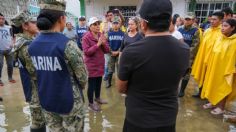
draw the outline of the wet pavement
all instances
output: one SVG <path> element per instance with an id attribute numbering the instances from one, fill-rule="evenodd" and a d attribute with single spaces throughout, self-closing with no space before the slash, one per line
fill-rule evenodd
<path id="1" fill-rule="evenodd" d="M 19 76 L 18 69 L 14 68 L 14 78 L 18 83 L 12 84 L 8 82 L 7 78 L 6 67 L 3 71 L 3 81 L 5 85 L 2 87 L 0 87 L 0 96 L 2 96 L 4 100 L 3 102 L 0 102 L 0 132 L 29 132 L 30 128 L 29 127 L 30 123 L 29 108 L 27 103 L 25 103 L 23 93 Z M 178 100 L 180 104 L 178 117 L 177 122 L 177 132 L 229 132 L 229 124 L 223 122 L 221 117 L 216 117 L 211 115 L 209 110 L 204 110 L 200 107 L 206 102 L 204 100 L 196 99 L 190 96 L 195 92 L 194 88 L 197 85 L 192 81 L 191 81 L 186 91 L 186 96 Z M 113 87 L 107 90 L 103 84 L 102 91 L 102 98 L 103 98 L 109 101 L 109 104 L 102 106 L 102 111 L 97 113 L 91 112 L 93 111 L 86 110 L 85 127 L 85 132 L 121 132 L 122 130 L 125 111 L 124 102 L 124 97 L 118 94 L 113 83 Z M 236 132 L 235 130 L 230 132 Z"/>

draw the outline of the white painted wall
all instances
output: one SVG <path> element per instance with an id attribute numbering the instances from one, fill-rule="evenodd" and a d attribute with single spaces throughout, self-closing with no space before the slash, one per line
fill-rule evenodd
<path id="1" fill-rule="evenodd" d="M 186 0 L 171 0 L 172 2 L 173 10 L 173 14 L 179 14 L 180 16 L 184 16 L 185 14 L 186 8 L 186 4 L 187 4 Z"/>
<path id="2" fill-rule="evenodd" d="M 142 0 L 86 0 L 86 15 L 87 17 L 96 16 L 100 18 L 103 18 L 104 15 L 109 8 L 109 6 L 135 6 L 139 7 L 142 2 Z M 177 13 L 181 15 L 182 17 L 185 13 L 186 3 L 185 1 L 187 0 L 171 0 L 173 5 L 173 13 Z"/>
<path id="3" fill-rule="evenodd" d="M 69 12 L 74 15 L 78 17 L 80 16 L 80 4 L 79 0 L 66 0 L 67 4 L 66 2 L 66 11 Z"/>

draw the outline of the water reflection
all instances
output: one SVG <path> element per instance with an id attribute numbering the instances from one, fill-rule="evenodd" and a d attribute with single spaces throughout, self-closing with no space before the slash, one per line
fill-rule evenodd
<path id="1" fill-rule="evenodd" d="M 236 128 L 232 125 L 230 127 L 228 123 L 223 123 L 222 118 L 216 118 L 210 114 L 210 110 L 203 110 L 201 106 L 206 102 L 203 100 L 192 98 L 191 95 L 195 92 L 194 88 L 197 86 L 192 82 L 191 82 L 186 90 L 186 96 L 179 99 L 179 111 L 177 121 L 177 132 L 236 132 Z M 30 114 L 29 105 L 25 102 L 21 85 L 19 78 L 18 71 L 14 71 L 14 77 L 18 82 L 15 84 L 10 84 L 6 83 L 5 88 L 0 88 L 0 92 L 3 97 L 4 101 L 0 103 L 0 132 L 30 132 Z M 116 89 L 113 84 L 113 87 L 106 89 L 104 85 L 102 88 L 102 93 L 101 97 L 108 100 L 110 104 L 102 105 L 102 111 L 97 113 L 92 111 L 86 110 L 84 132 L 121 132 L 122 130 L 125 112 L 124 101 L 125 98 L 118 94 Z M 7 82 L 7 76 L 4 76 L 3 81 Z M 6 71 L 3 70 L 3 75 L 7 75 Z M 85 89 L 85 96 L 87 91 Z M 88 104 L 85 105 L 88 106 Z"/>

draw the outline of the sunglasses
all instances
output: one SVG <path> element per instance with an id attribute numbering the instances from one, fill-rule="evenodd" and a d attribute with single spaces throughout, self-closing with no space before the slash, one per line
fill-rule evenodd
<path id="1" fill-rule="evenodd" d="M 36 24 L 38 22 L 36 21 L 30 21 L 30 23 Z"/>
<path id="2" fill-rule="evenodd" d="M 91 25 L 95 26 L 100 26 L 100 24 L 101 23 L 97 22 Z"/>
<path id="3" fill-rule="evenodd" d="M 187 21 L 189 21 L 193 19 L 187 18 L 184 19 Z"/>
<path id="4" fill-rule="evenodd" d="M 117 24 L 116 25 L 120 23 L 118 22 L 113 22 L 113 24 Z"/>

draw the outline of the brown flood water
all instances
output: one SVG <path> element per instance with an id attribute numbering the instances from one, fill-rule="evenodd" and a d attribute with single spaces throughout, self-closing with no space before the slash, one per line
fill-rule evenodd
<path id="1" fill-rule="evenodd" d="M 2 87 L 0 87 L 0 96 L 2 96 L 4 100 L 3 102 L 0 102 L 0 132 L 30 132 L 30 122 L 29 109 L 28 105 L 24 100 L 23 92 L 19 76 L 19 73 L 17 68 L 14 69 L 14 79 L 18 82 L 14 84 L 10 84 L 7 79 L 6 67 L 4 67 L 3 72 L 3 81 L 5 85 Z M 176 126 L 177 132 L 229 132 L 229 124 L 223 122 L 221 117 L 215 117 L 210 114 L 210 110 L 204 110 L 200 107 L 206 102 L 204 100 L 196 99 L 191 97 L 195 90 L 194 90 L 196 86 L 192 80 L 187 87 L 186 92 L 186 97 L 179 99 L 179 112 Z M 102 98 L 108 100 L 109 104 L 102 106 L 102 111 L 97 113 L 91 112 L 93 111 L 86 110 L 85 127 L 85 132 L 122 132 L 123 123 L 125 111 L 124 102 L 125 97 L 124 97 L 117 93 L 117 91 L 114 85 L 114 79 L 113 81 L 113 87 L 106 89 L 103 83 L 102 92 Z M 236 132 L 236 131 L 230 131 L 232 132 Z"/>

